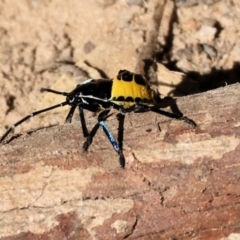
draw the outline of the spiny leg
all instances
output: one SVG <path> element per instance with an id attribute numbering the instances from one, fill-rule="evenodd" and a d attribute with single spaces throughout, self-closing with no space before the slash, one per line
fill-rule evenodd
<path id="1" fill-rule="evenodd" d="M 64 106 L 68 104 L 68 102 L 67 101 L 47 108 L 33 112 L 22 119 L 11 126 L 5 133 L 1 138 L 0 141 L 1 144 L 2 142 L 8 135 L 13 129 L 22 123 L 26 121 L 30 118 L 42 113 L 45 112 L 49 111 L 56 108 Z"/>
<path id="2" fill-rule="evenodd" d="M 118 153 L 119 157 L 119 162 L 121 167 L 124 168 L 125 166 L 125 159 L 121 149 L 110 131 L 107 126 L 105 122 L 105 118 L 109 112 L 111 110 L 104 110 L 104 111 L 100 113 L 98 117 L 99 125 L 100 125 L 107 136 L 115 151 Z"/>

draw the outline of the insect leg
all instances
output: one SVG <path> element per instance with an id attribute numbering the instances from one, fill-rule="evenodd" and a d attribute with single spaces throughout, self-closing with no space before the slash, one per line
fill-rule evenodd
<path id="1" fill-rule="evenodd" d="M 83 150 L 86 151 L 88 149 L 92 142 L 93 138 L 95 135 L 99 127 L 99 123 L 96 124 L 93 128 L 89 134 L 89 132 L 87 128 L 85 119 L 84 112 L 83 110 L 86 109 L 90 111 L 95 112 L 98 110 L 98 106 L 91 106 L 79 105 L 79 113 L 82 129 L 83 134 L 86 139 L 86 140 L 83 145 Z"/>
<path id="2" fill-rule="evenodd" d="M 68 102 L 63 102 L 61 103 L 56 105 L 40 110 L 33 112 L 22 119 L 11 126 L 5 133 L 2 137 L 1 136 L 0 143 L 1 143 L 13 129 L 30 118 L 37 115 L 42 113 L 45 112 L 49 111 L 56 108 L 64 106 L 68 104 Z"/>
<path id="3" fill-rule="evenodd" d="M 125 164 L 125 159 L 121 149 L 110 131 L 107 126 L 105 122 L 105 119 L 110 110 L 106 109 L 108 110 L 105 110 L 99 114 L 98 119 L 99 124 L 102 128 L 106 135 L 113 147 L 116 152 L 118 153 L 119 157 L 119 162 L 121 167 L 124 168 Z"/>
<path id="4" fill-rule="evenodd" d="M 192 120 L 185 116 L 183 116 L 183 114 L 181 112 L 177 113 L 173 113 L 162 110 L 157 108 L 151 107 L 150 106 L 149 110 L 154 112 L 168 117 L 171 118 L 183 121 L 188 124 L 192 126 L 194 128 L 198 125 Z"/>
<path id="5" fill-rule="evenodd" d="M 83 134 L 85 138 L 89 136 L 89 132 L 87 128 L 84 114 L 83 107 L 84 106 L 79 105 L 79 115 L 81 123 L 82 129 Z"/>
<path id="6" fill-rule="evenodd" d="M 98 122 L 89 134 L 89 132 L 87 128 L 84 113 L 84 109 L 86 108 L 82 107 L 85 105 L 80 105 L 78 106 L 79 110 L 79 116 L 80 118 L 83 135 L 86 139 L 87 138 L 83 146 L 84 151 L 87 151 L 88 147 L 91 145 L 92 141 L 93 138 L 97 131 L 99 127 L 99 126 Z M 72 106 L 66 118 L 65 123 L 71 123 L 72 118 L 75 110 L 77 106 L 78 105 L 73 105 L 75 106 Z M 92 110 L 96 110 L 94 109 L 89 109 Z"/>
<path id="7" fill-rule="evenodd" d="M 93 139 L 99 128 L 100 126 L 98 121 L 92 129 L 90 133 L 87 133 L 89 134 L 85 137 L 87 138 L 83 145 L 83 150 L 86 151 L 87 151 L 87 150 L 91 144 Z M 104 117 L 104 121 L 110 116 L 113 114 L 109 114 L 111 115 L 107 115 Z M 81 119 L 81 116 L 80 117 Z"/>
<path id="8" fill-rule="evenodd" d="M 153 107 L 142 104 L 139 104 L 135 106 L 137 111 L 151 111 L 165 116 L 171 118 L 178 120 L 184 121 L 186 123 L 190 125 L 194 128 L 198 125 L 192 120 L 185 116 L 179 111 L 177 113 L 169 112 L 162 110 L 156 107 Z"/>
<path id="9" fill-rule="evenodd" d="M 99 123 L 95 124 L 95 125 L 89 134 L 86 138 L 87 138 L 83 145 L 83 150 L 86 151 L 87 151 L 92 142 L 93 138 L 97 132 L 99 128 L 100 124 L 99 126 Z"/>
<path id="10" fill-rule="evenodd" d="M 120 149 L 122 150 L 123 145 L 124 131 L 124 126 L 125 114 L 119 113 L 118 115 L 117 113 L 117 118 L 119 122 L 118 131 L 118 141 Z"/>
<path id="11" fill-rule="evenodd" d="M 79 113 L 82 129 L 84 137 L 87 137 L 89 134 L 88 129 L 87 131 L 86 123 L 84 115 L 83 109 L 85 109 L 87 108 L 83 106 L 85 105 L 78 105 L 79 108 Z M 73 115 L 77 106 L 77 105 L 73 105 L 75 106 L 72 106 L 65 120 L 65 123 L 71 123 Z M 94 109 L 95 111 L 95 108 Z M 90 110 L 91 112 L 91 109 Z"/>
<path id="12" fill-rule="evenodd" d="M 77 106 L 75 105 L 73 106 L 72 106 L 65 120 L 65 123 L 71 123 L 74 112 Z"/>

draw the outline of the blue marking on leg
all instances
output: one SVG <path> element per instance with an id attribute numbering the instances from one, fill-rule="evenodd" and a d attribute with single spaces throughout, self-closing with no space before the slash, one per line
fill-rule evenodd
<path id="1" fill-rule="evenodd" d="M 121 153 L 120 147 L 119 146 L 112 134 L 108 128 L 104 121 L 99 121 L 100 126 L 102 127 L 104 131 L 112 145 L 116 152 Z"/>

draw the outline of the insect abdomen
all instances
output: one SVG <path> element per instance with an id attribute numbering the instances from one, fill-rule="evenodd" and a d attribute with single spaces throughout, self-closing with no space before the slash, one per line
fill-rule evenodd
<path id="1" fill-rule="evenodd" d="M 124 108 L 128 108 L 138 103 L 153 103 L 155 99 L 155 95 L 154 92 L 149 86 L 145 79 L 139 74 L 132 73 L 126 70 L 120 70 L 118 74 L 113 80 L 112 88 L 111 99 L 114 103 L 123 106 Z"/>

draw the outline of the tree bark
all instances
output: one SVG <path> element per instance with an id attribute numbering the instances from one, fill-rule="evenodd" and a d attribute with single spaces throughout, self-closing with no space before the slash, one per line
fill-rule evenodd
<path id="1" fill-rule="evenodd" d="M 240 147 L 240 113 L 239 109 L 240 95 L 240 85 L 236 84 L 215 90 L 178 99 L 177 104 L 182 112 L 198 124 L 195 130 L 183 122 L 170 119 L 155 113 L 127 114 L 125 120 L 123 150 L 126 160 L 125 170 L 119 167 L 118 158 L 101 129 L 97 133 L 87 153 L 82 152 L 83 138 L 79 122 L 43 129 L 12 138 L 7 144 L 1 145 L 0 192 L 0 239 L 192 239 L 220 239 L 233 234 L 240 237 L 240 161 L 239 157 Z M 113 115 L 107 122 L 112 133 L 117 134 L 118 121 Z M 88 120 L 89 128 L 96 123 L 96 118 Z"/>

